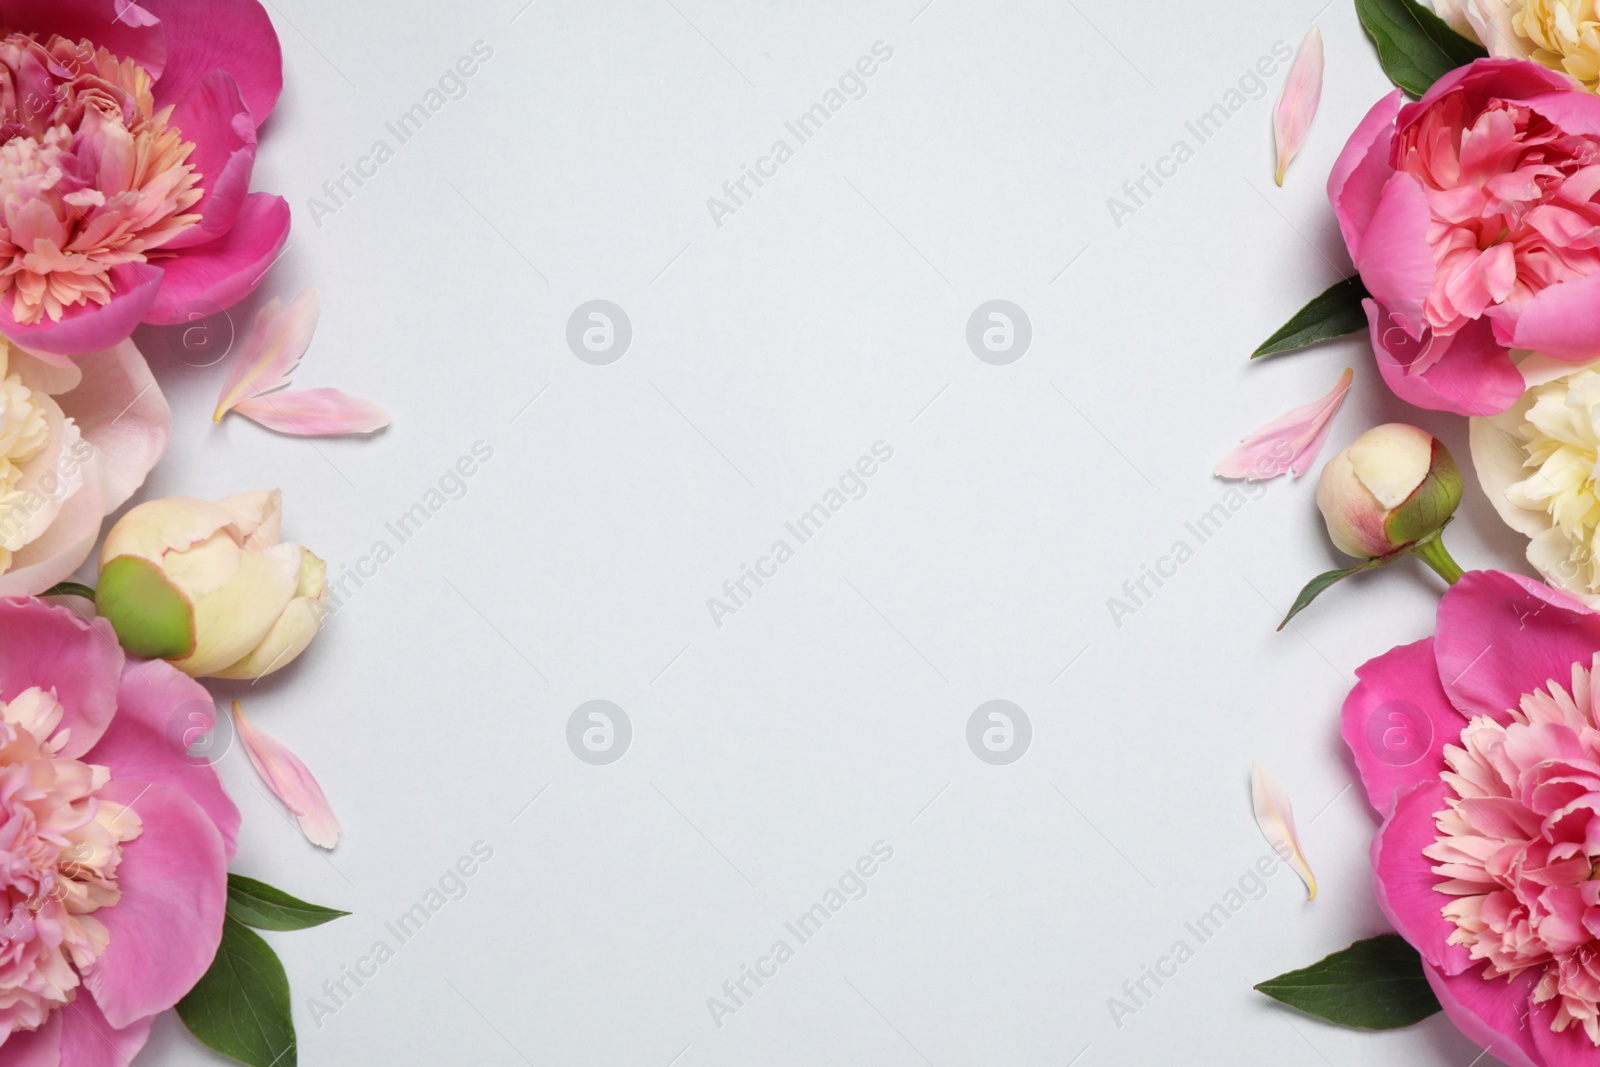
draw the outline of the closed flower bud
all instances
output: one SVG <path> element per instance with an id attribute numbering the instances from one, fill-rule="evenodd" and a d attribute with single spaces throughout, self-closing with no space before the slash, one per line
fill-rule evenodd
<path id="1" fill-rule="evenodd" d="M 300 654 L 318 630 L 327 602 L 324 562 L 301 546 L 280 541 L 281 493 L 273 490 L 235 495 L 214 503 L 179 497 L 152 501 L 133 508 L 112 527 L 102 551 L 95 601 L 100 614 L 111 622 L 123 646 L 133 655 L 165 659 L 190 676 L 252 680 L 280 668 Z"/>
<path id="2" fill-rule="evenodd" d="M 1393 423 L 1371 428 L 1326 464 L 1318 480 L 1317 499 L 1333 543 L 1346 554 L 1365 559 L 1384 557 L 1435 536 L 1452 517 L 1461 499 L 1461 475 L 1445 446 L 1425 431 L 1409 425 Z"/>

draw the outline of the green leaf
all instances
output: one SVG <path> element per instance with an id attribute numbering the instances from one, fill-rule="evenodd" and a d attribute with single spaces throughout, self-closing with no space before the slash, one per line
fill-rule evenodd
<path id="1" fill-rule="evenodd" d="M 1401 937 L 1389 934 L 1360 941 L 1308 967 L 1292 971 L 1254 986 L 1256 990 L 1295 1009 L 1340 1025 L 1367 1030 L 1387 1030 L 1409 1026 L 1439 1011 L 1440 1006 L 1425 977 L 1418 952 Z"/>
<path id="2" fill-rule="evenodd" d="M 1356 275 L 1336 283 L 1306 305 L 1252 353 L 1251 359 L 1301 349 L 1325 340 L 1366 330 L 1368 323 L 1361 301 L 1369 295 L 1360 278 Z"/>
<path id="3" fill-rule="evenodd" d="M 1280 631 L 1319 595 L 1332 585 L 1343 579 L 1355 574 L 1380 567 L 1394 560 L 1400 553 L 1370 559 L 1353 567 L 1326 572 L 1315 577 L 1302 589 L 1287 614 L 1277 628 Z"/>
<path id="4" fill-rule="evenodd" d="M 308 903 L 270 885 L 248 877 L 230 873 L 228 877 L 228 895 L 227 914 L 240 922 L 259 929 L 282 931 L 307 929 L 350 914 L 343 911 Z"/>
<path id="5" fill-rule="evenodd" d="M 221 943 L 211 967 L 195 986 L 176 1006 L 179 1017 L 193 1034 L 209 1048 L 251 1067 L 296 1067 L 297 1047 L 291 1014 L 289 989 L 282 963 L 263 939 L 230 915 L 225 918 Z"/>
<path id="6" fill-rule="evenodd" d="M 95 589 L 75 581 L 62 581 L 41 593 L 41 597 L 64 595 L 72 595 L 82 597 L 92 601 L 95 597 Z"/>
<path id="7" fill-rule="evenodd" d="M 1421 97 L 1443 74 L 1488 55 L 1484 48 L 1457 33 L 1434 13 L 1413 0 L 1356 0 L 1356 9 L 1363 26 L 1376 45 L 1381 65 L 1393 83 L 1414 97 Z"/>

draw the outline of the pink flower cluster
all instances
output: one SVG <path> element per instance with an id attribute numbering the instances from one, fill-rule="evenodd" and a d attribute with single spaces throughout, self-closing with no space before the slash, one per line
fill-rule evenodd
<path id="1" fill-rule="evenodd" d="M 1371 848 L 1378 901 L 1386 916 L 1419 952 L 1429 981 L 1452 1022 L 1512 1067 L 1575 1067 L 1600 1057 L 1600 736 L 1600 615 L 1531 579 L 1499 572 L 1470 572 L 1443 596 L 1434 637 L 1394 649 L 1365 664 L 1343 710 L 1343 730 L 1372 805 L 1386 818 Z M 1425 742 L 1399 750 L 1371 743 L 1398 708 Z"/>
<path id="2" fill-rule="evenodd" d="M 35 352 L 61 357 L 100 351 L 123 341 L 140 322 L 171 324 L 224 309 L 251 292 L 286 240 L 290 214 L 282 198 L 248 191 L 259 125 L 273 108 L 282 85 L 277 37 L 257 0 L 10 0 L 0 7 L 0 332 Z"/>
<path id="3" fill-rule="evenodd" d="M 1443 76 L 1418 102 L 1403 105 L 1399 90 L 1377 103 L 1354 132 L 1329 176 L 1328 193 L 1353 260 L 1370 295 L 1366 308 L 1381 373 L 1397 395 L 1420 407 L 1480 416 L 1504 411 L 1527 387 L 1510 351 L 1535 350 L 1556 359 L 1576 362 L 1600 359 L 1600 97 L 1574 90 L 1568 79 L 1530 61 L 1486 59 Z"/>
<path id="4" fill-rule="evenodd" d="M 220 941 L 226 901 L 226 865 L 233 854 L 240 817 L 209 764 L 188 759 L 171 741 L 172 725 L 211 727 L 214 708 L 204 688 L 161 661 L 128 661 L 104 620 L 86 622 L 67 609 L 32 600 L 0 600 L 0 1067 L 124 1067 L 145 1043 L 154 1015 L 173 1006 L 208 969 Z"/>

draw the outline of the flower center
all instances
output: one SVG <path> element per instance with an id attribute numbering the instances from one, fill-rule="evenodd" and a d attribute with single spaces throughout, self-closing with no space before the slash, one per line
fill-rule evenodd
<path id="1" fill-rule="evenodd" d="M 1396 165 L 1421 183 L 1433 218 L 1426 236 L 1435 260 L 1435 280 L 1422 308 L 1432 330 L 1448 336 L 1493 305 L 1527 299 L 1551 284 L 1600 271 L 1600 253 L 1585 236 L 1594 228 L 1600 184 L 1600 140 L 1585 133 L 1566 133 L 1528 105 L 1493 99 L 1478 107 L 1459 89 L 1434 101 L 1396 141 Z"/>
<path id="2" fill-rule="evenodd" d="M 105 305 L 114 294 L 110 273 L 117 266 L 147 262 L 151 253 L 200 221 L 188 211 L 202 198 L 198 175 L 187 161 L 195 146 L 168 124 L 171 108 L 155 111 L 151 77 L 143 68 L 84 41 L 74 43 L 56 35 L 41 43 L 34 35 L 9 33 L 0 38 L 0 281 L 0 296 L 11 294 L 13 317 L 21 324 L 60 319 L 67 308 L 90 303 Z"/>
<path id="3" fill-rule="evenodd" d="M 1516 433 L 1529 475 L 1506 489 L 1507 499 L 1517 507 L 1548 514 L 1563 543 L 1547 548 L 1566 552 L 1565 567 L 1557 560 L 1549 561 L 1552 574 L 1559 566 L 1585 588 L 1600 588 L 1600 498 L 1596 491 L 1600 475 L 1600 374 L 1584 369 L 1529 391 L 1534 399 Z"/>
<path id="4" fill-rule="evenodd" d="M 97 959 L 108 944 L 109 932 L 92 914 L 100 908 L 115 905 L 121 897 L 115 881 L 123 843 L 137 837 L 143 828 L 135 810 L 97 795 L 110 779 L 107 768 L 59 756 L 69 733 L 58 729 L 64 712 L 53 693 L 31 687 L 0 707 L 0 1031 L 33 1029 L 74 997 L 80 973 Z"/>
<path id="5" fill-rule="evenodd" d="M 1525 696 L 1504 725 L 1486 716 L 1473 719 L 1463 731 L 1460 746 L 1446 746 L 1444 781 L 1456 795 L 1434 816 L 1440 837 L 1423 854 L 1437 863 L 1431 870 L 1445 879 L 1434 888 L 1449 899 L 1440 912 L 1456 926 L 1449 943 L 1466 947 L 1472 960 L 1486 962 L 1485 978 L 1517 975 L 1533 969 L 1540 976 L 1532 999 L 1557 1004 L 1551 1025 L 1557 1032 L 1580 1025 L 1592 1044 L 1600 1048 L 1600 879 L 1600 862 L 1588 849 L 1600 834 L 1600 686 L 1591 681 L 1600 661 L 1597 654 L 1589 665 L 1574 665 L 1570 693 L 1557 684 Z"/>
<path id="6" fill-rule="evenodd" d="M 1595 89 L 1600 70 L 1600 29 L 1593 0 L 1528 0 L 1511 17 L 1511 30 L 1532 44 L 1531 58 L 1543 65 L 1563 70 L 1584 83 L 1591 92 Z"/>

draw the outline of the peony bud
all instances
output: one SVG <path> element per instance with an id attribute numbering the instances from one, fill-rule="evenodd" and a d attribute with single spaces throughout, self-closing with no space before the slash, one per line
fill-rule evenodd
<path id="1" fill-rule="evenodd" d="M 300 654 L 318 630 L 326 605 L 325 562 L 298 545 L 280 542 L 281 493 L 273 490 L 235 495 L 214 503 L 180 497 L 151 501 L 131 509 L 111 528 L 101 554 L 96 599 L 98 613 L 110 621 L 126 651 L 138 656 L 165 659 L 190 676 L 252 680 L 280 668 Z"/>
<path id="2" fill-rule="evenodd" d="M 1434 537 L 1452 517 L 1460 501 L 1462 484 L 1458 468 L 1443 444 L 1422 429 L 1393 422 L 1368 430 L 1326 464 L 1319 479 L 1316 499 L 1326 521 L 1330 538 L 1343 553 L 1365 559 L 1384 557 Z"/>

